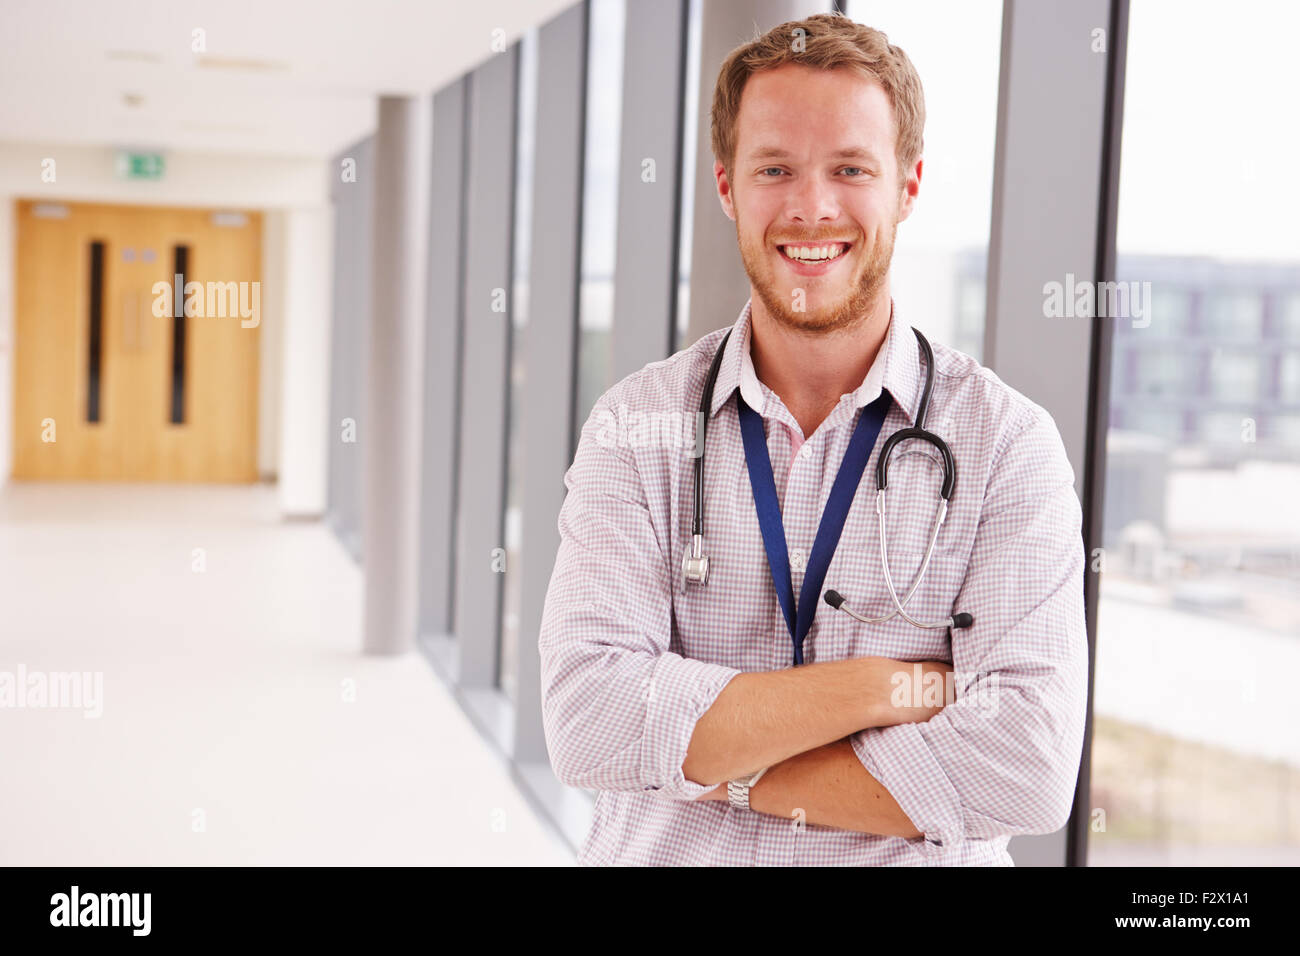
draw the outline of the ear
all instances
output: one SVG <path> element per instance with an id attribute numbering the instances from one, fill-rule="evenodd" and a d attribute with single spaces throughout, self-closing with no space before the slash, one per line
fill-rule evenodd
<path id="1" fill-rule="evenodd" d="M 736 218 L 731 189 L 724 166 L 721 162 L 715 159 L 714 169 L 715 183 L 717 194 L 724 213 L 734 221 Z"/>
<path id="2" fill-rule="evenodd" d="M 900 222 L 908 218 L 912 212 L 919 190 L 923 164 L 923 158 L 918 158 L 914 168 L 908 171 L 907 179 L 902 183 L 898 220 Z"/>

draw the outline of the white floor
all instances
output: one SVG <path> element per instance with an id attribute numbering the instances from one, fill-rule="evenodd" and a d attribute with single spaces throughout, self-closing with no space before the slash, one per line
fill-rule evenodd
<path id="1" fill-rule="evenodd" d="M 30 675 L 70 672 L 102 676 L 101 716 L 87 716 L 86 707 L 38 707 L 30 695 L 0 707 L 0 864 L 61 865 L 421 865 L 572 865 L 573 855 L 513 785 L 503 761 L 475 731 L 419 652 L 377 659 L 360 654 L 361 574 L 323 523 L 281 521 L 272 487 L 11 483 L 0 488 L 0 675 L 13 689 L 20 666 Z"/>

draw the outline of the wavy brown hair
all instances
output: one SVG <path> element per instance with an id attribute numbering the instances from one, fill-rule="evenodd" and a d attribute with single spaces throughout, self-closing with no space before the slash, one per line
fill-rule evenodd
<path id="1" fill-rule="evenodd" d="M 901 179 L 922 155 L 925 112 L 922 84 L 913 64 L 901 48 L 890 44 L 885 33 L 859 23 L 842 14 L 824 13 L 785 22 L 732 51 L 722 64 L 714 92 L 711 114 L 711 138 L 714 157 L 724 165 L 729 182 L 732 178 L 737 138 L 737 122 L 742 93 L 751 74 L 792 63 L 825 70 L 847 68 L 879 82 L 890 99 L 895 118 L 896 156 Z"/>

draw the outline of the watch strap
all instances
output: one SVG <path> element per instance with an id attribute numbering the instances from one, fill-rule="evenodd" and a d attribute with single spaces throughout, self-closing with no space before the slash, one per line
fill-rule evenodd
<path id="1" fill-rule="evenodd" d="M 749 797 L 751 789 L 766 772 L 767 768 L 763 768 L 754 774 L 728 781 L 728 795 L 730 805 L 739 809 L 751 810 Z"/>

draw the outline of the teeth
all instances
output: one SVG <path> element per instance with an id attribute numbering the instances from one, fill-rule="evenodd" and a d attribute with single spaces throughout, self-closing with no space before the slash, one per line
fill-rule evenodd
<path id="1" fill-rule="evenodd" d="M 783 246 L 785 254 L 788 258 L 812 261 L 817 261 L 836 258 L 843 254 L 847 247 L 844 243 L 838 243 L 814 247 L 803 246 L 799 247 L 791 246 Z"/>

